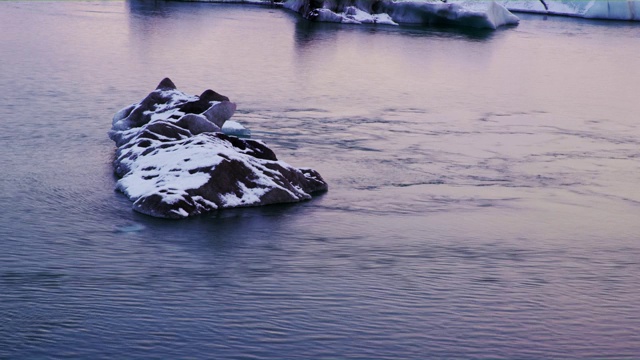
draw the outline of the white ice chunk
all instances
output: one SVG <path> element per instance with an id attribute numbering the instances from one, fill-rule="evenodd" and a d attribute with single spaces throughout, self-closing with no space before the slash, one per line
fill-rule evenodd
<path id="1" fill-rule="evenodd" d="M 222 128 L 222 132 L 226 134 L 241 137 L 251 137 L 251 131 L 236 121 L 229 120 L 224 123 Z"/>

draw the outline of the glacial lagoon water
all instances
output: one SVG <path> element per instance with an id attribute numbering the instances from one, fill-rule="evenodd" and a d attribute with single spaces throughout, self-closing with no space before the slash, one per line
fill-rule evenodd
<path id="1" fill-rule="evenodd" d="M 134 1 L 0 2 L 0 144 L 0 358 L 223 358 L 227 359 L 636 358 L 640 352 L 640 128 L 638 113 L 640 28 L 639 24 L 522 15 L 519 26 L 490 31 L 438 28 L 351 26 L 309 23 L 286 11 L 266 7 Z M 291 165 L 315 167 L 329 183 L 329 192 L 311 201 L 293 205 L 229 210 L 181 221 L 163 221 L 132 212 L 129 200 L 115 191 L 111 165 L 115 145 L 105 135 L 117 110 L 144 97 L 166 75 L 188 94 L 211 88 L 238 102 L 235 118 Z"/>

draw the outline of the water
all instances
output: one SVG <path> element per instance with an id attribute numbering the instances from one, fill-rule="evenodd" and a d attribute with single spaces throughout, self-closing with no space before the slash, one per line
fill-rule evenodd
<path id="1" fill-rule="evenodd" d="M 640 190 L 640 137 L 636 101 L 640 79 L 640 27 L 636 24 L 524 16 L 520 26 L 493 31 L 347 26 L 308 23 L 283 10 L 248 6 L 143 1 L 33 2 L 4 1 L 0 3 L 0 118 L 2 123 L 0 169 L 0 358 L 345 358 L 632 358 L 640 355 Z M 166 75 L 182 90 L 194 95 L 209 87 L 238 102 L 236 118 L 291 165 L 315 167 L 331 185 L 329 193 L 302 204 L 223 211 L 184 221 L 163 221 L 135 213 L 126 197 L 114 191 L 113 144 L 105 135 L 117 110 L 144 97 Z"/>

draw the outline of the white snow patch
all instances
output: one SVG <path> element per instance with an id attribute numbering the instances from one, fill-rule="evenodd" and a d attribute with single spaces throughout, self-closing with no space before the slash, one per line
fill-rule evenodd
<path id="1" fill-rule="evenodd" d="M 171 210 L 171 212 L 173 212 L 177 214 L 182 217 L 187 217 L 189 215 L 187 211 L 182 208 L 180 208 L 176 210 Z"/>
<path id="2" fill-rule="evenodd" d="M 268 189 L 262 188 L 257 188 L 251 189 L 241 182 L 237 182 L 237 185 L 241 191 L 241 196 L 238 196 L 234 193 L 230 193 L 220 196 L 224 204 L 224 207 L 239 207 L 248 206 L 252 205 L 257 204 L 261 201 L 261 197 L 266 193 Z"/>
<path id="3" fill-rule="evenodd" d="M 213 167 L 225 159 L 220 154 L 232 157 L 236 152 L 224 146 L 219 146 L 224 142 L 205 136 L 198 135 L 186 140 L 181 140 L 170 143 L 170 147 L 157 149 L 149 154 L 141 155 L 147 148 L 133 147 L 124 154 L 129 155 L 129 151 L 134 152 L 133 160 L 126 159 L 122 161 L 132 169 L 122 178 L 117 183 L 118 188 L 134 200 L 142 196 L 163 190 L 168 192 L 166 196 L 167 202 L 172 203 L 178 200 L 182 195 L 186 194 L 185 190 L 199 188 L 209 180 L 210 176 L 203 172 L 193 172 L 195 169 Z"/>

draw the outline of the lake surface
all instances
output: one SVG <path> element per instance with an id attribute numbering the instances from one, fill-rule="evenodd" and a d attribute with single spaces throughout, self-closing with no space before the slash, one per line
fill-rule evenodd
<path id="1" fill-rule="evenodd" d="M 265 7 L 149 1 L 24 2 L 4 1 L 0 3 L 0 169 L 0 358 L 224 358 L 228 359 L 633 358 L 640 354 L 640 124 L 638 116 L 640 24 L 522 16 L 520 26 L 491 31 L 431 28 L 354 26 L 309 23 L 284 10 Z M 317 169 L 329 184 L 329 192 L 308 202 L 293 205 L 227 210 L 181 221 L 158 220 L 131 211 L 131 202 L 116 191 L 112 163 L 115 146 L 106 135 L 115 111 L 141 99 L 167 75 L 186 93 L 198 94 L 208 87 L 228 96 L 239 105 L 235 117 L 288 163 Z"/>

